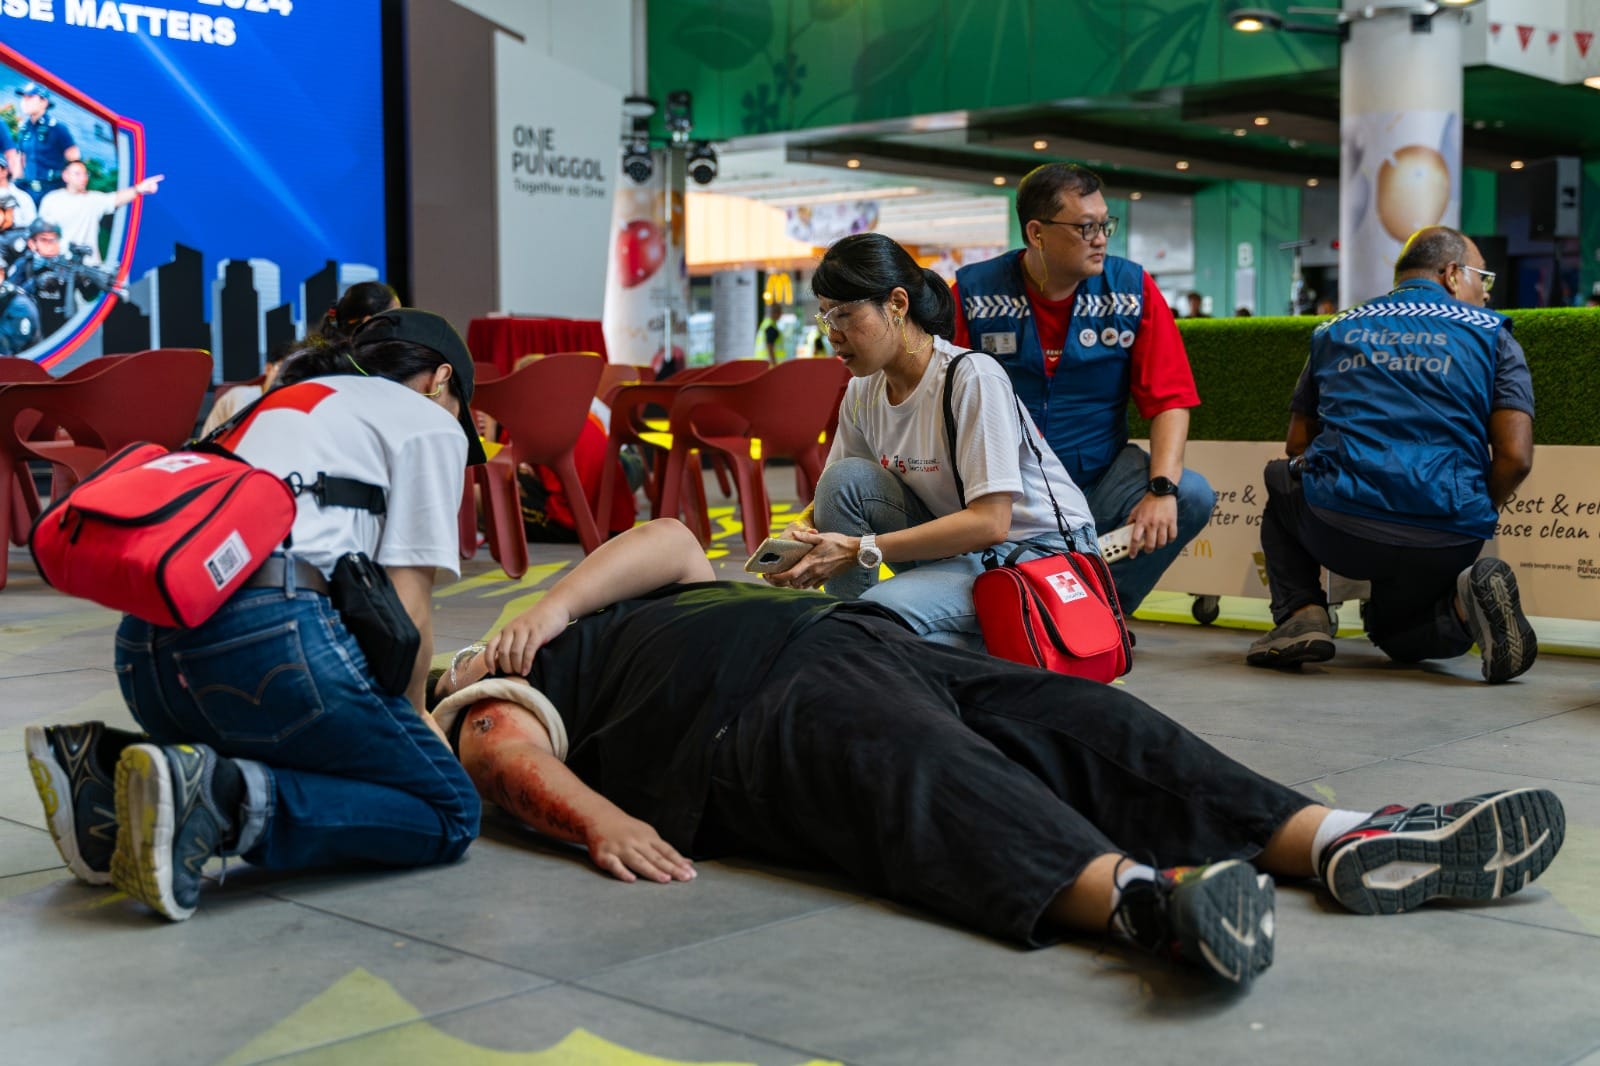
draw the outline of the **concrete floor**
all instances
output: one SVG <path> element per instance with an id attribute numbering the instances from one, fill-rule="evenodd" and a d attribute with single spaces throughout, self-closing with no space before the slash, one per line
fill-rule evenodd
<path id="1" fill-rule="evenodd" d="M 1442 907 L 1391 919 L 1348 916 L 1311 885 L 1280 886 L 1277 962 L 1245 997 L 1226 995 L 1162 962 L 1091 940 L 1029 953 L 973 935 L 907 908 L 864 896 L 837 878 L 740 862 L 706 862 L 690 885 L 622 885 L 493 812 L 461 865 L 413 872 L 278 874 L 235 864 L 189 922 L 172 926 L 112 890 L 81 887 L 61 867 L 24 765 L 23 726 L 95 718 L 129 726 L 111 668 L 112 614 L 45 589 L 22 551 L 11 551 L 11 582 L 0 598 L 0 1063 L 301 1063 L 634 1064 L 676 1062 L 804 1063 L 1219 1062 L 1600 1064 L 1600 661 L 1547 655 L 1516 684 L 1485 687 L 1473 658 L 1415 669 L 1391 667 L 1360 638 L 1343 639 L 1334 662 L 1291 677 L 1244 667 L 1248 632 L 1141 621 L 1131 690 L 1256 768 L 1340 807 L 1449 800 L 1487 789 L 1546 784 L 1565 800 L 1569 821 L 1565 850 L 1543 879 L 1513 899 L 1485 907 Z M 483 554 L 436 594 L 438 647 L 447 651 L 477 638 L 534 600 L 579 557 L 574 548 L 535 548 L 535 567 L 512 583 Z M 744 554 L 727 518 L 715 554 L 732 577 Z"/>

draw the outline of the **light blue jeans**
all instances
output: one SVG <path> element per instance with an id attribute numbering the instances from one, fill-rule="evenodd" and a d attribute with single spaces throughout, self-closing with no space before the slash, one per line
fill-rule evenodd
<path id="1" fill-rule="evenodd" d="M 984 646 L 972 599 L 972 582 L 984 571 L 983 552 L 973 552 L 945 559 L 889 563 L 895 579 L 880 584 L 878 571 L 855 568 L 828 580 L 825 591 L 840 598 L 869 600 L 890 608 L 906 620 L 917 633 L 930 641 L 981 652 Z M 879 535 L 923 524 L 938 517 L 897 477 L 870 459 L 846 458 L 828 465 L 816 489 L 814 521 L 819 531 L 856 536 L 872 533 Z M 1071 548 L 1081 552 L 1098 553 L 1094 529 L 1086 525 L 1069 531 Z M 1030 539 L 1029 543 L 1062 551 L 1069 545 L 1057 531 Z M 991 549 L 1002 558 L 1021 542 L 1007 541 Z"/>
<path id="2" fill-rule="evenodd" d="M 1120 560 L 1109 566 L 1124 615 L 1131 616 L 1184 548 L 1208 524 L 1215 502 L 1215 493 L 1203 475 L 1186 467 L 1178 484 L 1178 530 L 1176 538 L 1163 548 Z M 1145 496 L 1150 478 L 1150 457 L 1144 450 L 1131 443 L 1126 445 L 1094 485 L 1083 487 L 1097 529 L 1103 533 L 1125 526 L 1132 510 Z"/>

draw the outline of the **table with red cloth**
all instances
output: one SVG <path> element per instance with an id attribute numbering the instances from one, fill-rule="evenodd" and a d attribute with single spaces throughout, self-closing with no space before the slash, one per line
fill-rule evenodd
<path id="1" fill-rule="evenodd" d="M 470 320 L 466 342 L 475 361 L 494 363 L 504 373 L 511 373 L 518 359 L 531 354 L 544 355 L 569 352 L 597 352 L 604 358 L 607 354 L 601 323 L 597 320 L 554 318 L 487 317 Z"/>

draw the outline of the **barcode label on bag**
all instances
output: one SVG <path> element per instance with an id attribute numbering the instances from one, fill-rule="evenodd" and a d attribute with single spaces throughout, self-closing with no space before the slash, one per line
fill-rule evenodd
<path id="1" fill-rule="evenodd" d="M 205 560 L 205 566 L 217 590 L 222 589 L 249 564 L 251 556 L 238 531 L 233 531 L 212 555 Z"/>
<path id="2" fill-rule="evenodd" d="M 1067 603 L 1087 597 L 1088 593 L 1076 574 L 1069 571 L 1062 571 L 1048 576 L 1048 581 L 1051 587 L 1062 603 Z"/>

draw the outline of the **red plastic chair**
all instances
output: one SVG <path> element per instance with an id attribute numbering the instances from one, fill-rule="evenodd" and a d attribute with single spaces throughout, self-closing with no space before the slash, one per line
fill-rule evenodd
<path id="1" fill-rule="evenodd" d="M 111 454 L 132 443 L 146 441 L 177 449 L 191 437 L 214 368 L 210 353 L 194 349 L 156 349 L 121 358 L 95 374 L 76 380 L 11 386 L 5 391 L 12 420 L 0 416 L 0 431 L 15 434 L 15 413 L 32 408 L 58 423 L 69 436 L 69 440 L 17 441 L 30 458 L 51 462 L 73 484 L 91 472 Z"/>
<path id="2" fill-rule="evenodd" d="M 604 368 L 597 389 L 596 396 L 609 406 L 613 403 L 615 391 L 624 385 L 654 382 L 655 373 L 652 367 L 609 363 Z"/>
<path id="3" fill-rule="evenodd" d="M 694 450 L 725 456 L 735 470 L 746 548 L 752 553 L 768 535 L 771 524 L 771 508 L 764 481 L 765 461 L 775 458 L 791 458 L 813 488 L 821 473 L 823 460 L 819 440 L 832 415 L 837 412 L 839 392 L 848 379 L 848 372 L 838 358 L 788 360 L 753 380 L 735 384 L 699 384 L 683 387 L 672 408 L 673 449 L 665 476 L 667 485 L 683 482 L 679 470 L 695 472 Z M 662 506 L 667 513 L 673 502 L 664 492 Z"/>
<path id="4" fill-rule="evenodd" d="M 600 545 L 601 537 L 574 462 L 573 451 L 586 420 L 605 363 L 595 355 L 550 355 L 533 361 L 500 380 L 478 384 L 473 405 L 496 420 L 509 432 L 510 442 L 493 460 L 475 469 L 475 477 L 482 492 L 490 550 L 510 578 L 517 578 L 527 571 L 528 557 L 516 470 L 521 463 L 551 467 L 556 472 L 576 520 L 581 545 L 587 554 Z"/>
<path id="5" fill-rule="evenodd" d="M 663 381 L 618 387 L 610 403 L 611 417 L 607 459 L 602 477 L 597 520 L 602 528 L 609 528 L 612 494 L 620 449 L 629 444 L 655 449 L 654 469 L 646 481 L 646 493 L 651 501 L 651 518 L 669 514 L 661 506 L 663 474 L 673 444 L 668 422 L 657 414 L 669 412 L 679 388 L 696 383 L 744 381 L 758 376 L 771 368 L 765 360 L 748 359 L 732 361 L 684 370 Z"/>
<path id="6" fill-rule="evenodd" d="M 24 462 L 14 462 L 14 479 L 7 505 L 10 509 L 10 540 L 19 546 L 25 544 L 33 521 L 40 511 L 40 502 L 31 473 Z M 54 380 L 48 371 L 34 361 L 24 358 L 0 358 L 0 389 L 9 384 L 49 382 Z M 34 433 L 38 420 L 37 415 L 28 415 L 19 427 L 19 435 L 25 439 Z M 0 588 L 4 579 L 0 578 Z"/>

